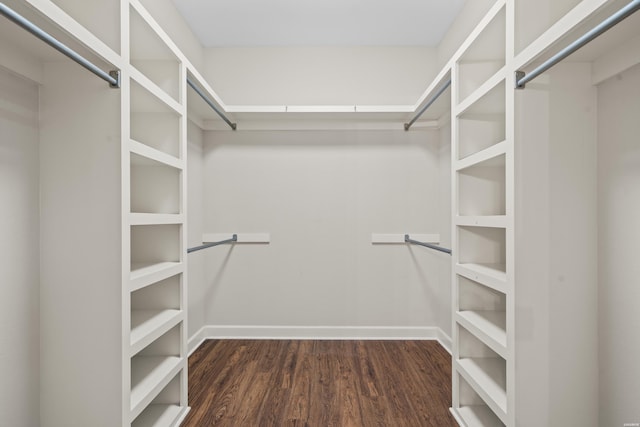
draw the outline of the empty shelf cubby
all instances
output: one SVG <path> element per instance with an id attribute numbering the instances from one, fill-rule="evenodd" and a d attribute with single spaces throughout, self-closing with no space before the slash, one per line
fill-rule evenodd
<path id="1" fill-rule="evenodd" d="M 130 135 L 131 139 L 151 147 L 161 152 L 177 158 L 181 157 L 179 142 L 180 138 L 180 115 L 175 110 L 137 82 L 131 79 L 131 102 Z"/>
<path id="2" fill-rule="evenodd" d="M 131 184 L 130 199 L 131 213 L 149 213 L 176 214 L 180 213 L 180 198 L 181 170 L 139 155 L 132 153 L 130 159 L 130 180 Z"/>
<path id="3" fill-rule="evenodd" d="M 131 354 L 134 355 L 161 336 L 181 321 L 183 317 L 180 301 L 182 275 L 177 275 L 131 293 L 131 331 L 130 336 Z"/>
<path id="4" fill-rule="evenodd" d="M 166 387 L 182 368 L 184 364 L 181 355 L 182 330 L 184 325 L 180 324 L 174 327 L 131 358 L 131 393 L 130 397 L 131 413 L 133 418 L 137 417 Z"/>
<path id="5" fill-rule="evenodd" d="M 477 227 L 457 227 L 458 235 L 459 263 L 463 265 L 469 264 L 482 266 L 483 268 L 492 270 L 499 274 L 505 275 L 506 271 L 506 236 L 505 229 L 499 228 Z"/>
<path id="6" fill-rule="evenodd" d="M 457 155 L 459 160 L 488 148 L 505 140 L 506 136 L 505 101 L 505 82 L 503 81 L 492 88 L 475 102 L 459 114 L 457 123 L 459 136 L 458 149 Z"/>
<path id="7" fill-rule="evenodd" d="M 485 83 L 488 79 L 505 66 L 506 50 L 506 40 L 505 36 L 506 18 L 505 7 L 502 7 L 489 23 L 484 27 L 479 35 L 462 55 L 458 63 L 459 73 L 458 103 L 462 102 Z"/>
<path id="8" fill-rule="evenodd" d="M 180 61 L 176 55 L 163 40 L 160 36 L 140 14 L 135 7 L 130 6 L 130 61 L 133 66 L 175 101 L 180 102 Z"/>
<path id="9" fill-rule="evenodd" d="M 465 379 L 458 375 L 459 389 L 459 407 L 455 409 L 458 415 L 467 426 L 472 427 L 503 427 L 506 425 L 500 419 L 474 390 Z"/>
<path id="10" fill-rule="evenodd" d="M 180 383 L 185 372 L 181 370 L 153 400 L 132 423 L 132 427 L 148 427 L 173 426 L 181 415 L 185 412 L 185 408 L 180 404 Z"/>
<path id="11" fill-rule="evenodd" d="M 505 419 L 507 410 L 506 383 L 506 360 L 488 347 L 462 326 L 457 325 L 458 345 L 459 357 L 456 361 L 459 372 L 474 390 L 499 418 Z"/>
<path id="12" fill-rule="evenodd" d="M 155 265 L 163 265 L 166 263 L 177 263 L 181 261 L 180 253 L 181 241 L 181 226 L 176 224 L 169 225 L 139 225 L 131 227 L 131 269 L 133 274 L 137 270 L 148 268 Z"/>
<path id="13" fill-rule="evenodd" d="M 506 316 L 506 295 L 467 278 L 457 275 L 456 277 L 458 289 L 458 310 L 455 316 L 458 323 L 462 325 L 484 343 L 501 356 L 506 357 L 507 345 Z"/>
<path id="14" fill-rule="evenodd" d="M 494 216 L 506 214 L 506 178 L 505 155 L 503 154 L 458 171 L 458 189 L 459 193 L 458 214 L 464 216 Z"/>

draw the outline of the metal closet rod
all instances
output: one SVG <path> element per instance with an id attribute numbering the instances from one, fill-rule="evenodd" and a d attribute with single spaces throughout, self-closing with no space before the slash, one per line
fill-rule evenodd
<path id="1" fill-rule="evenodd" d="M 404 124 L 404 131 L 408 131 L 410 128 L 421 116 L 441 95 L 451 84 L 451 79 L 449 78 L 438 90 L 429 100 L 425 105 L 418 113 L 410 122 Z"/>
<path id="2" fill-rule="evenodd" d="M 112 88 L 120 88 L 120 70 L 112 70 L 107 73 L 79 54 L 46 32 L 0 1 L 0 13 L 8 19 L 21 27 L 77 63 L 97 76 L 109 83 Z"/>
<path id="3" fill-rule="evenodd" d="M 446 253 L 450 255 L 452 254 L 452 250 L 450 249 L 435 245 L 410 239 L 410 235 L 406 234 L 405 233 L 404 240 L 406 243 L 418 245 L 426 247 L 435 250 Z"/>
<path id="4" fill-rule="evenodd" d="M 202 90 L 187 76 L 187 82 L 189 86 L 193 88 L 196 92 L 215 112 L 230 126 L 232 130 L 236 130 L 237 124 L 232 122 L 222 113 Z"/>
<path id="5" fill-rule="evenodd" d="M 523 71 L 516 71 L 516 89 L 523 89 L 528 82 L 534 79 L 579 49 L 640 9 L 640 0 L 633 0 L 625 6 L 615 13 L 556 54 L 527 74 Z"/>
<path id="6" fill-rule="evenodd" d="M 232 234 L 232 238 L 216 242 L 214 242 L 206 243 L 200 246 L 189 248 L 187 249 L 187 253 L 189 253 L 201 250 L 220 245 L 230 243 L 237 242 L 237 234 Z"/>

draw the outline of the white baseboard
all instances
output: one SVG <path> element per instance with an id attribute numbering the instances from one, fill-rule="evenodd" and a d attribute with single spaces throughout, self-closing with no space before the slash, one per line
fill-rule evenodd
<path id="1" fill-rule="evenodd" d="M 442 329 L 438 328 L 437 327 L 438 335 L 437 339 L 444 349 L 451 355 L 452 355 L 452 341 L 451 337 L 446 334 Z"/>
<path id="2" fill-rule="evenodd" d="M 207 339 L 329 339 L 362 340 L 372 339 L 381 340 L 436 340 L 451 354 L 451 339 L 439 327 L 342 327 L 320 326 L 231 326 L 213 325 L 205 325 L 189 339 L 188 345 L 189 349 L 189 355 Z"/>

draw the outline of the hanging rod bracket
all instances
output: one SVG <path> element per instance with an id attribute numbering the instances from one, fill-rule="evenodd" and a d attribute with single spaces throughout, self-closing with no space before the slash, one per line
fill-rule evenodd
<path id="1" fill-rule="evenodd" d="M 525 77 L 526 73 L 524 71 L 518 70 L 519 71 L 515 71 L 515 89 L 524 89 L 526 85 L 526 83 L 518 83 Z"/>
<path id="2" fill-rule="evenodd" d="M 121 84 L 121 71 L 119 70 L 112 70 L 108 72 L 110 76 L 114 79 L 115 79 L 115 82 L 109 82 L 110 89 L 111 88 L 116 88 L 114 89 L 120 88 Z"/>

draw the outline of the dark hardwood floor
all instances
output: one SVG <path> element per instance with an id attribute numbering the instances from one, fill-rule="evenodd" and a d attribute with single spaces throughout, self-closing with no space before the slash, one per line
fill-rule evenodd
<path id="1" fill-rule="evenodd" d="M 207 340 L 189 357 L 189 402 L 191 409 L 183 427 L 224 426 L 242 427 L 247 426 L 299 426 L 320 427 L 375 426 L 412 427 L 433 426 L 442 427 L 458 426 L 449 412 L 451 391 L 451 356 L 435 341 L 309 341 L 287 340 Z"/>

